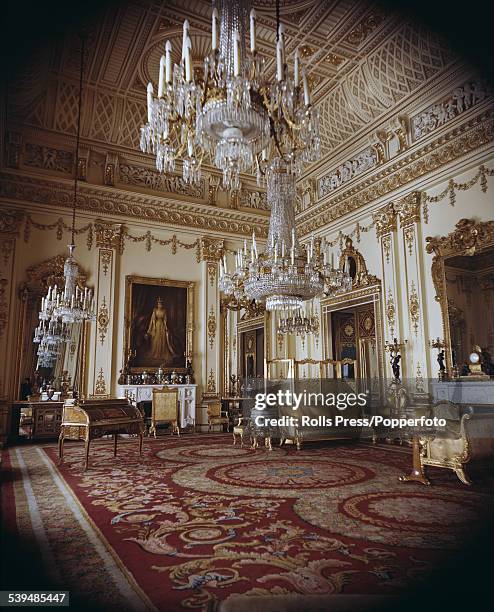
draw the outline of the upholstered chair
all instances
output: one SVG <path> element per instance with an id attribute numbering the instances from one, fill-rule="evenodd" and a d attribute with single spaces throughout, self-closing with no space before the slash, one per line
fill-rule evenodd
<path id="1" fill-rule="evenodd" d="M 217 425 L 229 425 L 229 420 L 228 413 L 222 409 L 222 405 L 220 401 L 215 401 L 208 403 L 207 407 L 208 425 L 208 432 L 210 432 L 212 426 Z"/>
<path id="2" fill-rule="evenodd" d="M 442 467 L 453 470 L 464 485 L 472 483 L 466 472 L 466 465 L 470 462 L 483 459 L 494 458 L 494 413 L 475 413 L 471 407 L 461 416 L 459 405 L 443 400 L 433 405 L 431 409 L 431 415 L 446 420 L 446 426 L 435 433 L 421 438 L 421 460 L 422 466 Z"/>
<path id="3" fill-rule="evenodd" d="M 178 390 L 164 387 L 160 389 L 153 388 L 151 419 L 151 423 L 149 431 L 149 435 L 153 435 L 156 439 L 156 426 L 160 424 L 171 424 L 171 434 L 176 433 L 180 436 L 180 431 L 178 426 L 179 414 Z"/>

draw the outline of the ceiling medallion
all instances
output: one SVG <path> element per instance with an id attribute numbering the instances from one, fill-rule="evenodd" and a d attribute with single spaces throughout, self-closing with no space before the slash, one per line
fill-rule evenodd
<path id="1" fill-rule="evenodd" d="M 256 12 L 250 9 L 250 0 L 219 0 L 212 13 L 211 52 L 204 59 L 204 76 L 202 80 L 195 79 L 192 61 L 192 46 L 188 20 L 183 25 L 182 58 L 179 65 L 172 66 L 172 44 L 167 40 L 160 65 L 157 95 L 151 82 L 147 87 L 148 121 L 141 129 L 140 150 L 155 155 L 157 168 L 160 172 L 173 172 L 177 158 L 182 160 L 183 178 L 187 183 L 197 184 L 200 179 L 202 161 L 207 157 L 223 174 L 223 187 L 233 190 L 240 189 L 240 172 L 254 171 L 261 183 L 270 160 L 279 156 L 292 172 L 299 173 L 304 163 L 318 159 L 320 146 L 318 114 L 311 104 L 309 84 L 305 70 L 301 66 L 299 51 L 295 50 L 293 74 L 288 71 L 283 25 L 279 23 L 279 1 L 277 7 L 276 74 L 274 80 L 266 73 L 265 60 L 256 50 Z M 250 46 L 246 46 L 247 21 L 249 21 Z"/>

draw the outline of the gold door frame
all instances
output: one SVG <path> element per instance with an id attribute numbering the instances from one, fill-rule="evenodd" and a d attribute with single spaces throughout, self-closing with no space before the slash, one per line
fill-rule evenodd
<path id="1" fill-rule="evenodd" d="M 445 271 L 445 259 L 454 256 L 472 256 L 494 246 L 494 221 L 478 222 L 473 219 L 462 219 L 455 224 L 455 230 L 443 237 L 426 237 L 426 252 L 433 255 L 431 270 L 432 278 L 436 293 L 435 300 L 439 302 L 442 318 L 442 325 L 445 348 L 446 366 L 447 373 L 451 376 L 453 367 L 450 327 L 450 320 Z"/>
<path id="2" fill-rule="evenodd" d="M 378 359 L 379 387 L 381 397 L 384 397 L 384 383 L 386 376 L 385 367 L 386 367 L 384 343 L 382 305 L 382 295 L 381 284 L 379 280 L 374 278 L 374 283 L 364 287 L 356 288 L 349 292 L 333 297 L 323 299 L 320 304 L 321 312 L 321 323 L 323 347 L 323 354 L 325 359 L 329 360 L 330 343 L 328 323 L 328 316 L 334 312 L 367 304 L 372 304 L 374 307 L 375 329 L 376 337 L 376 350 Z M 359 368 L 356 367 L 356 379 L 360 374 Z M 349 360 L 342 360 L 342 362 Z"/>

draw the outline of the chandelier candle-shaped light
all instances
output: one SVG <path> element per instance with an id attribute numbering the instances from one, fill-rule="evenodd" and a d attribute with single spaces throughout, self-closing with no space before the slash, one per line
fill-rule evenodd
<path id="1" fill-rule="evenodd" d="M 157 97 L 151 82 L 147 89 L 148 121 L 141 129 L 140 150 L 156 155 L 156 168 L 161 172 L 174 172 L 176 159 L 182 159 L 184 181 L 193 184 L 200 182 L 200 170 L 204 157 L 208 156 L 213 164 L 223 172 L 223 187 L 236 190 L 240 188 L 240 172 L 253 171 L 262 180 L 269 160 L 278 157 L 288 164 L 292 172 L 300 172 L 304 163 L 318 158 L 320 143 L 317 111 L 311 105 L 308 81 L 305 71 L 301 70 L 299 54 L 295 50 L 293 75 L 289 73 L 285 50 L 285 36 L 282 24 L 278 24 L 277 34 L 275 79 L 271 79 L 265 61 L 256 49 L 256 12 L 250 9 L 249 0 L 220 0 L 212 12 L 211 52 L 204 60 L 204 77 L 196 82 L 193 69 L 190 30 L 188 20 L 183 24 L 182 53 L 180 63 L 172 68 L 172 46 L 170 40 L 165 42 L 165 55 L 161 57 L 158 78 Z M 246 46 L 247 20 L 249 24 L 250 48 Z M 302 88 L 299 82 L 302 73 Z"/>
<path id="2" fill-rule="evenodd" d="M 227 296 L 231 296 L 236 304 L 254 300 L 259 303 L 265 303 L 267 311 L 300 311 L 304 302 L 325 295 L 331 295 L 350 290 L 352 286 L 352 281 L 347 260 L 343 270 L 336 270 L 328 262 L 328 252 L 313 237 L 303 253 L 298 241 L 295 225 L 294 199 L 295 195 L 295 176 L 279 158 L 272 162 L 267 171 L 267 198 L 271 208 L 271 214 L 266 251 L 260 255 L 254 233 L 250 247 L 244 241 L 244 248 L 235 255 L 235 269 L 230 273 L 225 256 L 220 265 L 220 274 L 219 287 Z"/>

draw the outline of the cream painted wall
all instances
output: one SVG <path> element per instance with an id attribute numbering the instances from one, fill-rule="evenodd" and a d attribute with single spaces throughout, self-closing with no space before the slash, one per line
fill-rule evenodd
<path id="1" fill-rule="evenodd" d="M 125 240 L 123 254 L 114 249 L 115 274 L 113 286 L 113 305 L 109 327 L 113 333 L 111 345 L 111 380 L 108 392 L 115 396 L 117 389 L 117 378 L 123 362 L 125 292 L 125 276 L 132 275 L 195 282 L 194 309 L 193 365 L 198 385 L 198 399 L 207 385 L 201 368 L 205 349 L 205 336 L 206 315 L 204 307 L 205 264 L 197 262 L 197 248 L 185 249 L 178 244 L 176 254 L 172 254 L 172 247 L 153 244 L 150 252 L 146 248 L 145 241 L 137 242 Z M 11 316 L 7 328 L 9 352 L 13 353 L 15 347 L 19 308 L 18 295 L 20 286 L 27 280 L 27 269 L 54 257 L 67 254 L 67 245 L 70 241 L 70 232 L 64 231 L 61 241 L 56 238 L 56 230 L 38 229 L 31 225 L 28 240 L 24 240 L 24 223 L 15 244 L 15 255 L 10 282 L 11 292 L 10 296 Z M 88 248 L 87 233 L 77 236 L 75 255 L 82 271 L 87 274 L 88 287 L 96 288 L 98 280 L 98 259 L 99 249 L 96 243 L 96 236 L 93 230 L 92 248 Z M 199 235 L 181 231 L 174 228 L 154 228 L 150 231 L 156 239 L 167 240 L 175 235 L 178 243 L 190 244 L 199 239 Z M 61 217 L 68 226 L 71 222 L 71 217 L 47 212 L 30 213 L 37 224 L 50 225 Z M 88 358 L 88 371 L 94 370 L 94 357 L 96 345 L 96 323 L 90 323 L 90 344 Z M 12 386 L 13 363 L 5 361 L 5 391 L 11 397 L 16 397 L 17 391 Z M 149 228 L 141 224 L 125 223 L 128 233 L 133 236 L 142 236 Z M 94 219 L 78 218 L 75 227 L 81 227 Z"/>
<path id="2" fill-rule="evenodd" d="M 421 219 L 414 227 L 416 239 L 412 245 L 406 245 L 402 228 L 398 219 L 396 228 L 392 233 L 393 239 L 391 263 L 391 270 L 386 267 L 386 258 L 374 228 L 361 233 L 359 241 L 353 236 L 353 246 L 364 256 L 369 273 L 384 281 L 387 274 L 386 287 L 391 275 L 395 282 L 393 291 L 394 295 L 399 340 L 407 339 L 407 346 L 404 352 L 404 374 L 412 379 L 416 376 L 418 366 L 423 377 L 435 377 L 437 373 L 437 352 L 428 346 L 430 340 L 438 337 L 443 338 L 442 318 L 431 276 L 432 255 L 426 254 L 426 236 L 444 236 L 453 231 L 457 222 L 463 218 L 473 218 L 479 221 L 494 220 L 494 177 L 490 175 L 487 179 L 487 192 L 482 192 L 480 182 L 465 191 L 456 190 L 454 207 L 450 205 L 448 195 L 441 202 L 428 204 L 428 220 L 422 212 Z M 318 235 L 333 241 L 340 231 L 345 235 L 353 233 L 357 222 L 363 227 L 368 227 L 372 222 L 376 207 L 371 204 L 367 210 L 347 221 L 343 220 L 320 231 Z M 295 351 L 289 355 L 299 360 L 308 357 L 319 358 L 324 355 L 323 339 L 317 344 L 312 337 L 303 343 L 297 339 Z M 419 333 L 415 333 L 410 317 L 409 293 L 412 280 L 416 285 L 419 301 Z M 466 183 L 475 176 L 481 163 L 488 168 L 494 168 L 494 158 L 478 159 L 478 164 L 470 170 L 452 176 L 456 183 Z M 448 179 L 437 183 L 433 180 L 420 186 L 429 196 L 436 196 L 448 187 Z M 383 319 L 386 341 L 393 341 L 384 314 Z M 383 294 L 382 313 L 386 313 L 386 300 Z M 339 246 L 334 246 L 335 262 Z"/>

